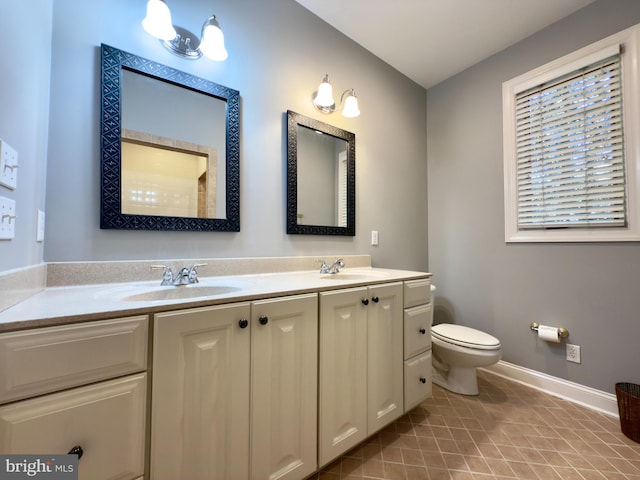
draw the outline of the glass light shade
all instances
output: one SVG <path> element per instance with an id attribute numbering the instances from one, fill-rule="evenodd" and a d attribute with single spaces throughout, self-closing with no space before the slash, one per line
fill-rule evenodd
<path id="1" fill-rule="evenodd" d="M 348 118 L 352 118 L 356 117 L 360 115 L 360 111 L 358 107 L 358 103 L 357 98 L 352 90 L 349 94 L 349 96 L 345 99 L 344 106 L 342 110 L 342 115 Z"/>
<path id="2" fill-rule="evenodd" d="M 329 82 L 327 77 L 325 75 L 325 78 L 319 86 L 317 90 L 317 94 L 314 100 L 315 104 L 319 107 L 331 107 L 335 105 L 335 102 L 333 98 L 333 92 L 331 84 Z"/>
<path id="3" fill-rule="evenodd" d="M 224 36 L 215 16 L 210 16 L 204 24 L 202 30 L 201 40 L 199 48 L 203 55 L 212 60 L 219 61 L 225 61 L 228 57 L 228 53 L 225 48 L 224 41 Z"/>
<path id="4" fill-rule="evenodd" d="M 162 40 L 173 40 L 177 35 L 172 23 L 170 11 L 164 0 L 148 0 L 146 17 L 143 19 L 142 24 L 143 28 L 150 34 L 155 37 Z"/>

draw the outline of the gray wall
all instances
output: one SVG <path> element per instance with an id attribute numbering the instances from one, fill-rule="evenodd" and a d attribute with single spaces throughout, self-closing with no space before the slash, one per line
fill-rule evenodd
<path id="1" fill-rule="evenodd" d="M 10 190 L 0 185 L 0 196 L 16 200 L 15 240 L 0 240 L 0 272 L 41 263 L 43 258 L 43 243 L 36 242 L 36 217 L 38 209 L 45 210 L 45 190 L 47 134 L 49 122 L 49 84 L 51 57 L 51 38 L 52 0 L 12 0 L 0 2 L 0 137 L 18 152 L 17 190 Z"/>
<path id="2" fill-rule="evenodd" d="M 450 321 L 483 329 L 501 339 L 504 350 L 503 360 L 612 393 L 616 381 L 640 382 L 640 301 L 638 276 L 640 272 L 640 244 L 504 244 L 504 231 L 501 87 L 502 82 L 586 45 L 640 22 L 640 3 L 635 0 L 601 0 L 427 91 L 429 230 L 429 265 L 438 287 L 434 322 Z M 582 364 L 567 363 L 564 346 L 540 342 L 528 328 L 532 321 L 566 327 L 570 332 L 569 342 L 582 346 Z"/>
<path id="3" fill-rule="evenodd" d="M 19 151 L 21 165 L 16 192 L 0 188 L 0 195 L 16 199 L 19 216 L 15 241 L 0 241 L 0 272 L 40 263 L 43 259 L 43 245 L 35 242 L 35 210 L 45 207 L 45 177 L 47 225 L 44 254 L 45 261 L 127 260 L 184 257 L 232 257 L 371 253 L 375 265 L 433 271 L 438 288 L 436 321 L 452 321 L 485 329 L 504 341 L 504 360 L 610 392 L 617 380 L 640 382 L 640 318 L 637 276 L 640 271 L 640 244 L 505 245 L 503 235 L 501 82 L 640 21 L 640 4 L 633 0 L 602 0 L 426 92 L 290 0 L 240 0 L 211 4 L 202 0 L 170 1 L 175 23 L 196 31 L 214 7 L 226 35 L 229 60 L 219 64 L 207 61 L 189 62 L 169 54 L 140 28 L 145 0 L 3 0 L 0 4 L 0 61 L 11 68 L 0 68 L 0 136 Z M 241 91 L 241 233 L 132 232 L 99 230 L 99 45 L 103 42 Z M 287 108 L 357 133 L 357 236 L 341 238 L 285 235 L 285 113 Z M 325 73 L 329 73 L 337 91 L 353 86 L 358 93 L 362 115 L 356 119 L 320 115 L 311 105 L 310 97 Z M 564 348 L 539 342 L 527 327 L 531 321 L 567 326 L 571 342 L 582 346 L 583 364 L 577 365 L 564 361 Z M 380 247 L 369 246 L 371 229 L 380 230 Z M 429 194 L 429 260 L 427 264 L 427 190 Z"/>
<path id="4" fill-rule="evenodd" d="M 203 0 L 169 1 L 174 23 L 198 32 L 206 17 L 215 12 L 224 32 L 230 59 L 222 63 L 182 60 L 164 49 L 139 26 L 145 12 L 146 0 L 56 0 L 54 4 L 51 91 L 51 106 L 46 204 L 48 219 L 45 253 L 45 261 L 76 261 L 140 259 L 345 254 L 372 254 L 375 265 L 422 270 L 427 270 L 426 119 L 426 91 L 342 35 L 291 0 L 239 0 L 213 3 Z M 99 230 L 99 47 L 102 42 L 241 91 L 241 231 L 237 233 L 143 232 Z M 296 236 L 286 235 L 285 207 L 286 203 L 286 115 L 287 108 L 356 133 L 357 177 L 357 237 Z M 328 72 L 337 94 L 350 87 L 357 89 L 362 116 L 348 120 L 337 114 L 326 116 L 313 109 L 310 96 Z M 370 230 L 380 230 L 380 247 L 370 247 Z"/>

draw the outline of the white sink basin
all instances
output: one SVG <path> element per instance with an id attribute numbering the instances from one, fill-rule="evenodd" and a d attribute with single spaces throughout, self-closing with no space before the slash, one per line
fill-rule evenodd
<path id="1" fill-rule="evenodd" d="M 388 277 L 388 273 L 374 270 L 364 269 L 366 270 L 358 270 L 342 271 L 336 274 L 322 274 L 318 277 L 322 280 L 331 280 L 338 281 L 342 280 L 367 281 L 372 281 Z"/>
<path id="2" fill-rule="evenodd" d="M 202 297 L 207 297 L 225 294 L 235 292 L 241 290 L 241 288 L 232 286 L 222 286 L 202 285 L 194 284 L 196 285 L 176 286 L 171 286 L 161 287 L 157 289 L 133 294 L 123 297 L 122 300 L 127 301 L 150 301 L 173 300 Z"/>

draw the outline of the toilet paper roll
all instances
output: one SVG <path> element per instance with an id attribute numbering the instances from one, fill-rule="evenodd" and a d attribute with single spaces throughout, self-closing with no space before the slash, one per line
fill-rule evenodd
<path id="1" fill-rule="evenodd" d="M 561 338 L 559 334 L 559 329 L 555 327 L 543 325 L 538 326 L 538 335 L 542 340 L 553 343 L 560 343 Z"/>

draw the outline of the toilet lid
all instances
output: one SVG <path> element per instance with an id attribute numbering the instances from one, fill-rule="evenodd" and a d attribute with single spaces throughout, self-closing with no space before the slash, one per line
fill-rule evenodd
<path id="1" fill-rule="evenodd" d="M 465 326 L 453 324 L 439 324 L 433 326 L 431 332 L 433 337 L 452 344 L 482 350 L 494 350 L 500 348 L 500 341 L 491 335 L 481 331 Z"/>

